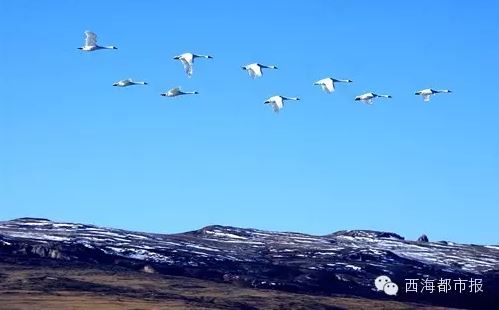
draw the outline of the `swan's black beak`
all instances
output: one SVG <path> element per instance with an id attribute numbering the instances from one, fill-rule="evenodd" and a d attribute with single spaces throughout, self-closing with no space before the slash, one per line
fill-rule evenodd
<path id="1" fill-rule="evenodd" d="M 115 83 L 111 86 L 117 86 L 119 84 Z"/>
<path id="2" fill-rule="evenodd" d="M 82 50 L 83 48 L 82 47 L 78 47 L 77 49 Z"/>
<path id="3" fill-rule="evenodd" d="M 264 102 L 264 104 L 267 104 L 271 102 L 267 100 L 267 101 Z"/>
<path id="4" fill-rule="evenodd" d="M 163 96 L 166 96 L 166 93 L 162 93 L 159 95 Z"/>
<path id="5" fill-rule="evenodd" d="M 246 67 L 241 67 L 242 70 L 246 70 Z"/>
<path id="6" fill-rule="evenodd" d="M 355 101 L 359 101 L 361 99 L 357 97 L 356 96 Z"/>
<path id="7" fill-rule="evenodd" d="M 420 93 L 418 92 L 413 93 L 416 95 L 420 95 Z"/>

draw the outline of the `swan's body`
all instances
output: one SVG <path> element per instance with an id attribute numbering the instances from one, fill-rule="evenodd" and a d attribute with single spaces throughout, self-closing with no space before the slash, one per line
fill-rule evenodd
<path id="1" fill-rule="evenodd" d="M 180 87 L 176 87 L 169 90 L 166 93 L 162 93 L 161 96 L 172 97 L 174 97 L 182 95 L 194 94 L 198 94 L 198 92 L 197 91 L 187 92 L 181 91 Z"/>
<path id="2" fill-rule="evenodd" d="M 388 95 L 381 95 L 370 92 L 356 97 L 355 98 L 356 101 L 360 101 L 366 104 L 372 104 L 373 100 L 374 99 L 379 97 L 386 98 L 392 98 L 392 96 Z"/>
<path id="3" fill-rule="evenodd" d="M 253 78 L 260 77 L 264 74 L 263 73 L 262 69 L 265 68 L 273 69 L 277 69 L 277 67 L 273 65 L 264 65 L 257 63 L 251 63 L 253 64 L 249 64 L 242 67 L 242 69 L 247 71 L 249 75 Z"/>
<path id="4" fill-rule="evenodd" d="M 330 93 L 334 92 L 335 88 L 335 83 L 339 82 L 344 83 L 351 83 L 352 81 L 353 80 L 345 79 L 336 79 L 328 77 L 315 82 L 314 85 L 320 85 L 323 90 L 328 93 Z"/>
<path id="5" fill-rule="evenodd" d="M 83 47 L 79 47 L 80 50 L 89 52 L 104 49 L 117 49 L 117 47 L 113 46 L 101 46 L 97 45 L 97 35 L 94 33 L 90 31 L 86 31 L 84 32 L 85 36 L 85 44 Z"/>
<path id="6" fill-rule="evenodd" d="M 425 102 L 429 102 L 432 95 L 440 93 L 451 93 L 452 91 L 446 89 L 440 90 L 428 89 L 425 89 L 415 92 L 415 95 L 421 95 L 424 101 Z"/>
<path id="7" fill-rule="evenodd" d="M 294 100 L 296 101 L 301 100 L 297 97 L 291 97 L 277 96 L 273 96 L 269 98 L 263 103 L 268 104 L 270 104 L 275 112 L 277 113 L 283 108 L 285 99 L 286 100 Z"/>
<path id="8" fill-rule="evenodd" d="M 191 77 L 193 73 L 193 64 L 195 59 L 198 58 L 203 58 L 210 59 L 214 57 L 207 55 L 201 55 L 190 53 L 185 53 L 174 57 L 173 59 L 181 61 L 184 67 L 184 69 L 189 78 L 190 77 Z"/>
<path id="9" fill-rule="evenodd" d="M 149 83 L 145 82 L 136 82 L 129 78 L 130 79 L 122 80 L 121 80 L 113 84 L 113 86 L 121 87 L 125 87 L 135 85 L 146 85 Z"/>

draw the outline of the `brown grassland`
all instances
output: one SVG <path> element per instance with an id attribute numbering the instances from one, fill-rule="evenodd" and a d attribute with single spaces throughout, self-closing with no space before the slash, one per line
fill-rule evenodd
<path id="1" fill-rule="evenodd" d="M 22 265 L 7 263 L 0 263 L 0 310 L 41 309 L 90 309 L 94 310 L 101 309 L 109 310 L 122 309 L 136 310 L 141 309 L 416 309 L 445 309 L 409 303 L 339 296 L 316 296 L 275 291 L 246 288 L 231 284 L 219 283 L 197 279 L 118 269 L 108 270 L 82 266 L 56 267 Z"/>

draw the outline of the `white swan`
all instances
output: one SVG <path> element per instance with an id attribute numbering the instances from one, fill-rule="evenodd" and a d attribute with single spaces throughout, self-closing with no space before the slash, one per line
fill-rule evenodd
<path id="1" fill-rule="evenodd" d="M 374 98 L 380 97 L 387 98 L 392 98 L 392 96 L 388 95 L 381 95 L 370 92 L 362 95 L 356 96 L 355 99 L 356 101 L 360 101 L 367 104 L 372 104 Z"/>
<path id="2" fill-rule="evenodd" d="M 315 82 L 314 85 L 320 85 L 323 90 L 328 93 L 330 93 L 334 92 L 335 88 L 335 83 L 339 82 L 346 83 L 351 83 L 352 81 L 353 80 L 345 79 L 336 79 L 329 77 L 328 77 Z"/>
<path id="3" fill-rule="evenodd" d="M 415 91 L 415 95 L 421 95 L 424 101 L 425 102 L 429 102 L 432 95 L 440 93 L 450 93 L 453 91 L 445 89 L 441 90 L 428 89 L 424 89 L 416 92 Z"/>
<path id="4" fill-rule="evenodd" d="M 265 68 L 273 69 L 277 69 L 278 68 L 274 65 L 264 65 L 257 63 L 251 63 L 253 64 L 249 64 L 242 67 L 242 69 L 247 71 L 249 75 L 253 78 L 260 77 L 263 75 L 262 69 Z"/>
<path id="5" fill-rule="evenodd" d="M 129 78 L 130 79 L 122 80 L 121 80 L 113 84 L 113 86 L 121 87 L 125 87 L 135 85 L 148 85 L 148 83 L 146 82 L 136 82 Z"/>
<path id="6" fill-rule="evenodd" d="M 162 93 L 161 96 L 174 97 L 182 95 L 195 94 L 200 94 L 196 91 L 188 92 L 181 91 L 180 87 L 176 87 L 169 90 L 166 93 Z"/>
<path id="7" fill-rule="evenodd" d="M 273 96 L 267 99 L 264 103 L 265 104 L 270 104 L 275 112 L 277 113 L 283 108 L 285 99 L 286 100 L 294 100 L 296 101 L 301 100 L 297 97 L 287 97 L 276 95 L 278 96 Z"/>
<path id="8" fill-rule="evenodd" d="M 193 73 L 193 63 L 196 58 L 202 58 L 211 59 L 214 57 L 207 55 L 202 55 L 190 53 L 184 53 L 182 54 L 174 57 L 173 59 L 181 61 L 184 67 L 185 71 L 189 78 L 190 77 L 191 77 Z"/>
<path id="9" fill-rule="evenodd" d="M 77 48 L 83 51 L 94 51 L 102 49 L 117 49 L 117 47 L 113 46 L 101 46 L 97 45 L 97 35 L 94 33 L 90 31 L 86 31 L 84 32 L 85 36 L 85 45 L 82 47 Z"/>

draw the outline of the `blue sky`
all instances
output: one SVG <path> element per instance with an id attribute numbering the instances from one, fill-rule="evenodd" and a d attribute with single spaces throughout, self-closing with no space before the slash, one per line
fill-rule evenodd
<path id="1" fill-rule="evenodd" d="M 386 1 L 195 1 L 185 10 L 182 1 L 121 1 L 0 1 L 0 32 L 3 38 L 0 53 L 0 218 L 5 219 L 30 216 L 155 232 L 179 232 L 216 224 L 324 234 L 343 229 L 369 229 L 393 231 L 413 240 L 425 232 L 431 240 L 451 240 L 470 243 L 498 243 L 499 193 L 499 109 L 495 95 L 498 81 L 499 23 L 496 15 L 499 5 L 493 2 L 418 1 L 413 3 Z M 213 55 L 215 59 L 197 61 L 192 79 L 186 78 L 181 65 L 171 57 L 186 51 Z M 85 29 L 97 32 L 100 44 L 118 46 L 118 51 L 79 52 Z M 239 67 L 252 61 L 278 65 L 278 71 L 268 71 L 262 79 L 253 80 Z M 262 101 L 274 94 L 302 97 L 301 102 L 290 102 L 278 116 Z M 326 76 L 354 80 L 353 84 L 341 85 L 329 96 L 311 83 Z M 352 98 L 367 91 L 392 94 L 393 100 L 379 100 L 372 106 L 361 105 Z M 454 94 L 436 96 L 426 105 L 413 91 L 427 87 L 452 89 Z M 158 94 L 174 86 L 199 91 L 201 95 L 167 99 Z M 114 88 L 111 83 L 129 77 L 151 83 L 145 87 Z"/>

